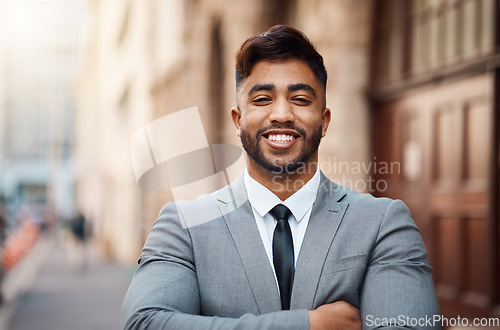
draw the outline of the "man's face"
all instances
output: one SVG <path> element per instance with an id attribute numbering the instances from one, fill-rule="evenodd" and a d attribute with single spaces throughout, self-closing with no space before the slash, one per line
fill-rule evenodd
<path id="1" fill-rule="evenodd" d="M 291 59 L 277 62 L 261 61 L 254 66 L 252 72 L 240 85 L 237 92 L 238 108 L 232 108 L 233 121 L 236 126 L 244 148 L 249 156 L 249 169 L 254 166 L 268 171 L 281 172 L 293 172 L 310 162 L 317 162 L 317 151 L 321 138 L 325 135 L 330 119 L 330 110 L 324 107 L 325 100 L 324 90 L 308 65 L 300 60 Z"/>

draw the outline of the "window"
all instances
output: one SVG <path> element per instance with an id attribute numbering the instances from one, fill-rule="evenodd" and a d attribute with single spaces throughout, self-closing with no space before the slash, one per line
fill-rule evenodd
<path id="1" fill-rule="evenodd" d="M 495 0 L 382 0 L 376 2 L 374 28 L 374 41 L 373 82 L 378 85 L 391 83 L 430 74 L 434 71 L 475 60 L 492 53 L 494 49 L 494 22 Z"/>

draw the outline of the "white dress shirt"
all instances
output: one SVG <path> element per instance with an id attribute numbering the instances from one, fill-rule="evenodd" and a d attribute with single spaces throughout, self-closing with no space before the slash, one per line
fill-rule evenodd
<path id="1" fill-rule="evenodd" d="M 252 206 L 253 212 L 263 244 L 273 271 L 274 269 L 272 250 L 272 243 L 274 230 L 277 222 L 269 212 L 273 208 L 278 204 L 282 204 L 288 207 L 293 215 L 289 219 L 294 248 L 294 260 L 296 264 L 309 220 L 311 214 L 312 206 L 316 198 L 320 182 L 320 174 L 319 167 L 313 177 L 295 193 L 284 201 L 282 201 L 272 192 L 250 176 L 246 168 L 243 176 L 249 201 Z M 291 188 L 293 188 L 293 182 L 289 182 Z M 278 282 L 275 274 L 276 283 Z"/>

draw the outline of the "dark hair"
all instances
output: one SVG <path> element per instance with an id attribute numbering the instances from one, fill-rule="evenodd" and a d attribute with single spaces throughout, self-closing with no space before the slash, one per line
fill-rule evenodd
<path id="1" fill-rule="evenodd" d="M 250 37 L 243 43 L 236 55 L 236 87 L 238 87 L 242 81 L 250 75 L 253 68 L 257 63 L 264 60 L 271 61 L 277 61 L 291 59 L 297 59 L 306 63 L 311 69 L 324 89 L 326 90 L 327 73 L 324 65 L 322 56 L 318 53 L 315 47 L 305 35 L 300 31 L 294 28 L 283 25 L 275 25 L 266 32 L 260 35 Z"/>

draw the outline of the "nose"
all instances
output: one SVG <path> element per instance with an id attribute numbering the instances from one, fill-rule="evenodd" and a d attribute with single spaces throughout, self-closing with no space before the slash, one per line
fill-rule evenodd
<path id="1" fill-rule="evenodd" d="M 273 105 L 269 114 L 269 120 L 272 122 L 284 123 L 289 122 L 293 123 L 295 119 L 293 107 L 287 100 L 283 99 L 279 99 Z"/>

